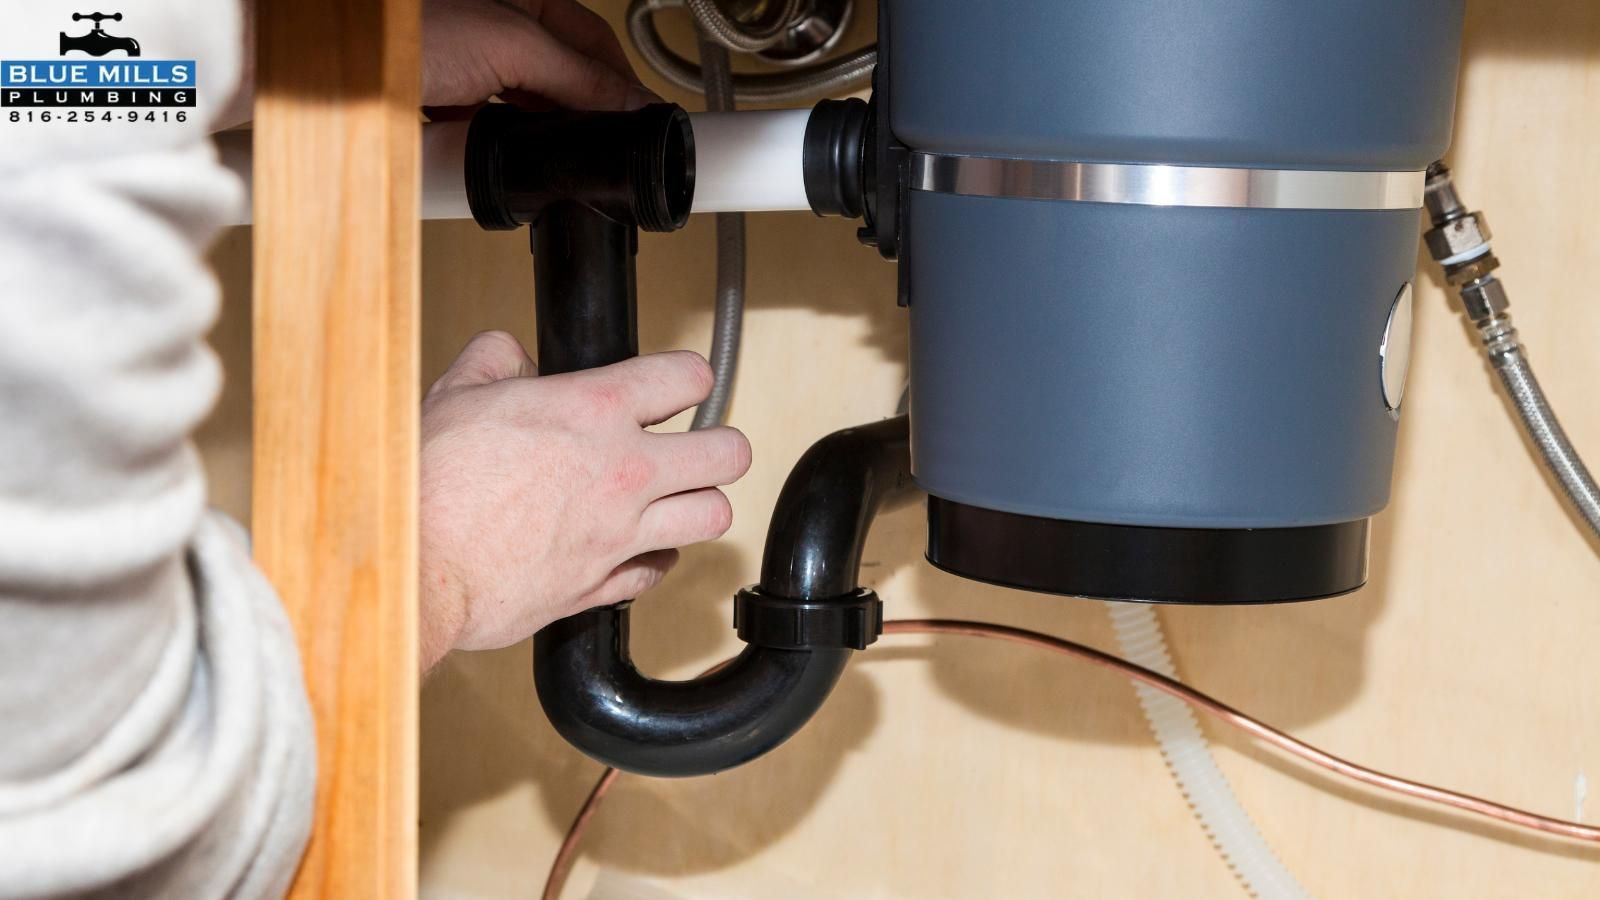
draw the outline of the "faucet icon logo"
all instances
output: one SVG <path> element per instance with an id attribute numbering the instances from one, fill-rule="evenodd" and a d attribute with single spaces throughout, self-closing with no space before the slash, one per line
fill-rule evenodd
<path id="1" fill-rule="evenodd" d="M 92 30 L 86 34 L 74 37 L 61 31 L 59 38 L 59 51 L 61 56 L 66 56 L 70 51 L 77 50 L 95 57 L 101 57 L 115 50 L 122 50 L 130 57 L 139 57 L 141 52 L 139 43 L 133 38 L 113 36 L 103 30 L 102 22 L 108 19 L 121 22 L 122 13 L 107 14 L 96 12 L 88 14 L 72 13 L 72 21 L 93 20 Z"/>

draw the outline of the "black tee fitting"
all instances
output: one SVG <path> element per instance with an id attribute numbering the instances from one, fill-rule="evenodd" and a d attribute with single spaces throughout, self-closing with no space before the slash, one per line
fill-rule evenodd
<path id="1" fill-rule="evenodd" d="M 617 223 L 656 232 L 676 231 L 687 222 L 694 190 L 694 143 L 688 116 L 678 105 L 654 104 L 632 112 L 528 112 L 507 104 L 489 104 L 473 117 L 466 144 L 466 190 L 473 217 L 484 229 L 505 230 L 536 223 L 550 204 L 573 200 Z"/>

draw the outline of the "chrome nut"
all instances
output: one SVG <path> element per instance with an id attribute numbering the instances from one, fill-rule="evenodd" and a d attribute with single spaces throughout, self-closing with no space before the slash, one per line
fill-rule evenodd
<path id="1" fill-rule="evenodd" d="M 1424 239 L 1433 258 L 1438 261 L 1442 261 L 1486 244 L 1491 240 L 1492 235 L 1482 214 L 1474 211 L 1426 232 Z"/>
<path id="2" fill-rule="evenodd" d="M 1489 277 L 1482 280 L 1475 281 L 1462 287 L 1460 293 L 1466 314 L 1475 322 L 1483 322 L 1500 316 L 1509 307 L 1509 300 L 1502 283 L 1495 278 Z"/>
<path id="3" fill-rule="evenodd" d="M 1498 258 L 1491 252 L 1486 252 L 1465 262 L 1454 264 L 1445 269 L 1445 276 L 1448 283 L 1457 287 L 1489 277 L 1500 265 Z"/>

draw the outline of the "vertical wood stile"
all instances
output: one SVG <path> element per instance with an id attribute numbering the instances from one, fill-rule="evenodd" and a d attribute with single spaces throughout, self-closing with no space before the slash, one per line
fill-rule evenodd
<path id="1" fill-rule="evenodd" d="M 420 24 L 418 0 L 274 0 L 259 5 L 255 141 L 253 533 L 257 559 L 282 596 L 297 633 L 318 733 L 318 781 L 315 830 L 294 889 L 295 897 L 406 898 L 416 895 L 417 749 L 416 522 L 420 288 L 419 165 Z"/>

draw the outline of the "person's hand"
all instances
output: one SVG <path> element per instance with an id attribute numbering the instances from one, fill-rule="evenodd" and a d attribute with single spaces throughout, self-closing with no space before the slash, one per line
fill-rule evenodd
<path id="1" fill-rule="evenodd" d="M 548 105 L 587 110 L 634 109 L 660 99 L 640 85 L 614 32 L 603 18 L 573 0 L 423 0 L 422 106 L 431 108 L 474 107 L 496 96 L 506 96 L 526 105 Z M 258 0 L 245 0 L 245 50 L 241 83 L 231 102 L 212 125 L 222 131 L 251 119 L 254 87 L 254 22 Z"/>
<path id="2" fill-rule="evenodd" d="M 516 340 L 501 331 L 478 335 L 425 396 L 422 417 L 420 516 L 421 663 L 424 671 L 451 649 L 491 649 L 515 644 L 557 618 L 634 596 L 659 582 L 677 559 L 676 547 L 717 538 L 730 527 L 733 511 L 718 486 L 733 483 L 750 468 L 751 446 L 739 431 L 725 427 L 689 433 L 655 434 L 645 429 L 705 400 L 713 381 L 708 364 L 697 354 L 685 351 L 644 356 L 596 370 L 541 377 Z"/>
<path id="3" fill-rule="evenodd" d="M 534 98 L 566 108 L 588 110 L 634 109 L 659 99 L 640 85 L 614 32 L 603 18 L 572 0 L 423 0 L 423 105 L 429 107 L 472 107 L 500 94 Z"/>

